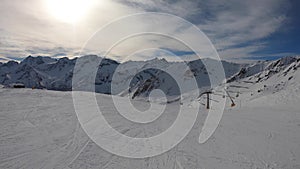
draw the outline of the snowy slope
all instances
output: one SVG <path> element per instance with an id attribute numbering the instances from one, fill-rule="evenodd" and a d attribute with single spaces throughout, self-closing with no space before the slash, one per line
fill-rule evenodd
<path id="1" fill-rule="evenodd" d="M 75 113 L 71 92 L 50 91 L 46 90 L 18 89 L 0 88 L 0 94 L 1 98 L 0 107 L 0 169 L 34 169 L 38 168 L 49 169 L 93 169 L 97 168 L 118 169 L 138 169 L 142 168 L 149 169 L 159 168 L 166 169 L 182 168 L 193 169 L 211 168 L 222 169 L 250 169 L 257 168 L 280 169 L 300 169 L 300 109 L 299 105 L 300 99 L 300 60 L 296 57 L 291 57 L 267 63 L 261 71 L 251 73 L 227 84 L 229 94 L 237 106 L 230 107 L 231 101 L 227 102 L 222 119 L 215 133 L 206 143 L 199 145 L 198 140 L 201 129 L 208 112 L 202 104 L 194 126 L 186 138 L 171 150 L 158 156 L 142 159 L 136 159 L 124 158 L 110 153 L 97 146 L 82 130 Z M 172 125 L 177 115 L 178 106 L 184 106 L 193 107 L 198 102 L 196 92 L 191 91 L 183 94 L 183 101 L 167 104 L 166 112 L 154 122 L 147 124 L 136 124 L 124 119 L 118 112 L 112 102 L 110 96 L 96 93 L 97 103 L 103 107 L 102 111 L 110 125 L 118 131 L 129 136 L 142 137 L 147 137 L 155 135 L 165 130 Z M 144 62 L 129 62 L 121 69 L 134 72 L 145 66 Z M 131 100 L 132 105 L 141 110 L 149 107 L 149 103 L 141 100 Z M 125 97 L 114 96 L 119 98 L 119 105 L 128 104 Z M 163 102 L 156 101 L 151 105 L 155 108 L 161 106 Z M 220 97 L 212 95 L 212 102 L 217 102 Z M 48 64 L 56 64 L 57 60 L 53 62 L 48 60 Z M 13 68 L 16 63 L 12 62 L 8 64 Z M 168 63 L 163 61 L 161 67 Z M 174 67 L 178 67 L 177 63 L 173 63 Z M 217 90 L 213 90 L 215 94 L 219 94 Z M 1 69 L 7 70 L 8 65 Z M 167 68 L 172 69 L 172 64 Z"/>
<path id="2" fill-rule="evenodd" d="M 299 130 L 300 124 L 300 109 L 298 105 L 300 100 L 300 74 L 298 61 L 293 63 L 267 79 L 256 82 L 260 78 L 255 75 L 237 82 L 228 83 L 228 90 L 233 97 L 237 105 L 231 108 L 228 103 L 220 124 L 213 136 L 204 144 L 200 145 L 198 141 L 199 133 L 207 112 L 202 106 L 195 125 L 192 130 L 184 140 L 173 149 L 159 156 L 143 159 L 132 159 L 120 157 L 103 150 L 90 140 L 81 128 L 76 118 L 70 92 L 64 92 L 26 89 L 16 89 L 0 88 L 1 103 L 0 118 L 0 168 L 7 169 L 30 169 L 35 168 L 54 169 L 92 169 L 96 168 L 127 169 L 153 168 L 171 169 L 178 168 L 197 169 L 201 168 L 234 169 L 270 168 L 275 169 L 300 169 L 300 134 Z M 176 104 L 169 104 L 169 108 L 157 122 L 141 127 L 141 124 L 133 124 L 123 119 L 116 111 L 108 95 L 96 94 L 99 104 L 105 105 L 103 112 L 110 123 L 115 129 L 130 136 L 137 136 L 144 137 L 156 134 L 164 130 L 171 125 L 175 118 L 174 113 L 178 108 Z M 133 104 L 139 108 L 147 107 L 147 102 L 131 100 Z M 120 98 L 120 104 L 126 104 L 125 98 Z M 185 105 L 191 103 L 188 98 L 182 103 Z"/>
<path id="3" fill-rule="evenodd" d="M 239 72 L 227 79 L 227 82 L 231 82 L 246 78 L 251 76 L 256 75 L 256 77 L 260 77 L 261 78 L 257 79 L 259 81 L 263 79 L 271 77 L 274 74 L 279 73 L 279 72 L 293 64 L 297 64 L 297 62 L 299 62 L 300 57 L 298 56 L 287 56 L 289 57 L 284 57 L 280 59 L 273 61 L 263 61 L 265 62 L 260 61 L 251 65 L 243 67 Z"/>
<path id="4" fill-rule="evenodd" d="M 298 90 L 299 86 L 299 81 L 300 57 L 286 57 L 270 63 L 265 67 L 263 71 L 262 71 L 246 78 L 241 79 L 232 82 L 228 84 L 229 88 L 228 90 L 234 93 L 234 95 L 239 93 L 243 95 L 240 96 L 246 95 L 245 98 L 241 98 L 241 100 L 248 101 L 262 96 L 266 97 L 269 95 L 273 95 L 278 93 L 285 92 L 293 95 L 296 93 L 292 90 Z M 292 97 L 297 97 L 296 95 Z"/>

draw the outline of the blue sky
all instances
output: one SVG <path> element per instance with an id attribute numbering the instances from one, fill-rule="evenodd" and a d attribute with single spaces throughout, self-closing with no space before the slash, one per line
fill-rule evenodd
<path id="1" fill-rule="evenodd" d="M 189 0 L 104 0 L 98 1 L 94 0 L 86 1 L 76 0 L 77 3 L 75 7 L 70 2 L 76 1 L 64 0 L 56 1 L 50 8 L 49 5 L 50 0 L 29 0 L 25 1 L 19 0 L 12 1 L 8 0 L 0 0 L 0 61 L 12 59 L 19 60 L 29 55 L 44 55 L 56 57 L 73 57 L 79 55 L 82 47 L 86 42 L 98 29 L 112 20 L 131 14 L 143 12 L 160 12 L 172 14 L 183 18 L 200 28 L 209 38 L 217 50 L 221 58 L 225 60 L 240 62 L 251 60 L 267 60 L 290 55 L 296 55 L 300 53 L 300 35 L 299 31 L 300 27 L 300 13 L 297 8 L 300 6 L 300 2 L 296 0 L 200 0 L 193 1 Z M 175 45 L 171 47 L 164 46 L 163 40 L 157 39 L 146 39 L 134 41 L 126 47 L 138 44 L 144 46 L 151 42 L 156 41 L 158 49 L 167 49 L 177 55 L 187 58 L 194 53 L 193 52 Z M 149 26 L 145 21 L 141 20 L 137 20 L 127 28 L 131 29 L 135 29 L 136 25 L 148 30 Z M 62 5 L 72 6 L 67 10 L 74 9 L 67 14 L 72 14 L 73 10 L 81 11 L 81 13 L 76 12 L 76 17 L 67 15 L 59 10 Z M 119 60 L 122 55 L 126 55 L 126 48 L 122 48 L 119 52 L 114 55 L 109 56 Z M 103 38 L 103 42 L 109 39 L 117 30 L 111 30 L 111 34 Z M 164 25 L 165 29 L 172 30 L 172 28 Z M 139 60 L 148 59 L 144 57 L 135 59 Z M 60 6 L 61 2 L 66 2 Z M 74 8 L 78 6 L 80 10 Z M 91 49 L 90 53 L 94 53 Z"/>
<path id="2" fill-rule="evenodd" d="M 287 12 L 287 17 L 289 18 L 286 24 L 287 25 L 283 25 L 282 30 L 275 33 L 271 36 L 265 39 L 269 42 L 269 46 L 262 50 L 257 52 L 257 55 L 266 55 L 270 53 L 279 56 L 285 55 L 290 53 L 291 54 L 299 54 L 300 52 L 300 13 L 299 11 L 300 1 L 294 0 L 292 1 L 291 2 L 291 7 Z"/>

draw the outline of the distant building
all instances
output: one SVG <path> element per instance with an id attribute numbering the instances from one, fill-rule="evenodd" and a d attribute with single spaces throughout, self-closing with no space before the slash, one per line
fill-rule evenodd
<path id="1" fill-rule="evenodd" d="M 25 85 L 22 83 L 13 83 L 9 85 L 9 87 L 14 88 L 25 88 Z"/>

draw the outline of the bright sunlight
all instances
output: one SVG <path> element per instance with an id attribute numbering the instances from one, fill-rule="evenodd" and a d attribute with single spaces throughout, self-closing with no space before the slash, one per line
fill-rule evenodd
<path id="1" fill-rule="evenodd" d="M 81 20 L 87 13 L 91 8 L 93 6 L 94 0 L 46 0 L 46 5 L 48 9 L 48 12 L 57 19 L 63 22 L 71 23 L 75 23 Z"/>

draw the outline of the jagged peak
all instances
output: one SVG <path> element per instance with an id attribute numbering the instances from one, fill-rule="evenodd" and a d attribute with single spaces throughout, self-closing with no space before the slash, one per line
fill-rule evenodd
<path id="1" fill-rule="evenodd" d="M 37 65 L 41 64 L 53 62 L 57 61 L 57 59 L 49 57 L 50 56 L 37 56 L 35 57 L 31 55 L 30 55 L 27 57 L 22 61 L 21 60 L 21 64 L 39 64 Z"/>

